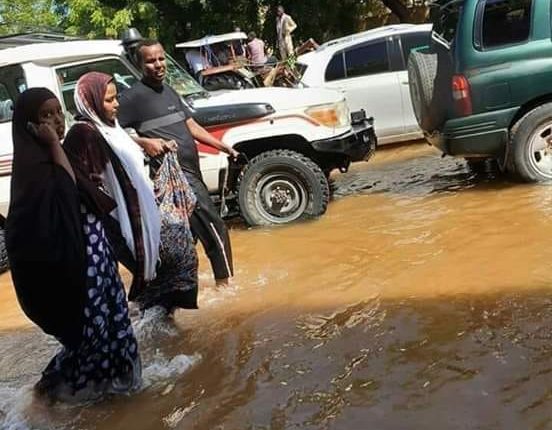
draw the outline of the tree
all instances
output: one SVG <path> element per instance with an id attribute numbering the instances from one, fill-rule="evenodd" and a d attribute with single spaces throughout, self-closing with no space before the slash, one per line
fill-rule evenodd
<path id="1" fill-rule="evenodd" d="M 364 21 L 367 16 L 377 18 L 373 23 L 377 26 L 382 21 L 381 17 L 387 13 L 380 0 L 303 0 L 299 2 L 291 0 L 263 0 L 263 4 L 267 8 L 266 21 L 263 32 L 264 38 L 272 43 L 276 42 L 275 14 L 276 6 L 282 4 L 288 14 L 292 15 L 298 26 L 293 38 L 298 42 L 312 38 L 319 42 L 324 42 L 331 39 L 355 33 L 366 28 Z"/>
<path id="2" fill-rule="evenodd" d="M 58 10 L 63 10 L 62 24 L 68 34 L 85 36 L 92 38 L 106 37 L 111 38 L 117 38 L 124 29 L 133 26 L 139 26 L 145 36 L 155 36 L 157 32 L 157 12 L 153 3 L 146 1 L 129 0 L 117 5 L 112 5 L 105 1 L 95 0 L 67 0 L 58 2 Z"/>
<path id="3" fill-rule="evenodd" d="M 402 0 L 381 0 L 382 3 L 390 10 L 392 14 L 396 16 L 401 23 L 417 23 L 424 22 L 427 18 L 428 8 L 425 1 L 421 0 L 407 1 L 406 3 Z"/>
<path id="4" fill-rule="evenodd" d="M 17 32 L 29 28 L 58 27 L 69 34 L 91 37 L 118 38 L 122 30 L 130 26 L 137 27 L 144 36 L 157 37 L 163 42 L 168 50 L 172 50 L 174 43 L 208 35 L 232 31 L 237 25 L 245 32 L 254 30 L 270 43 L 275 43 L 276 34 L 275 23 L 275 8 L 280 2 L 299 24 L 294 36 L 296 43 L 312 37 L 320 42 L 392 22 L 422 22 L 426 17 L 427 8 L 423 0 L 227 0 L 0 0 L 0 34 Z"/>
<path id="5" fill-rule="evenodd" d="M 60 21 L 59 16 L 55 13 L 54 0 L 0 0 L 0 34 L 10 34 L 22 32 L 31 29 L 49 29 L 57 27 Z"/>

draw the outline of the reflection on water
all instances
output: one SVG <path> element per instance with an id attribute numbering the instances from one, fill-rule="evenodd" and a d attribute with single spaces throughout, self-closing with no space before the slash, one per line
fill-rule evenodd
<path id="1" fill-rule="evenodd" d="M 336 177 L 335 196 L 327 215 L 319 220 L 281 228 L 248 230 L 238 225 L 231 230 L 237 262 L 236 288 L 219 294 L 211 289 L 207 262 L 202 258 L 200 311 L 178 313 L 173 325 L 160 325 L 154 315 L 136 325 L 143 352 L 146 386 L 139 394 L 81 407 L 49 406 L 33 401 L 30 390 L 57 346 L 21 318 L 6 276 L 0 288 L 0 428 L 20 429 L 35 428 L 122 429 L 404 429 L 552 429 L 552 290 L 550 286 L 552 187 L 510 183 L 493 170 L 478 175 L 469 171 L 462 160 L 442 159 L 426 146 L 410 146 L 379 152 L 375 160 Z"/>

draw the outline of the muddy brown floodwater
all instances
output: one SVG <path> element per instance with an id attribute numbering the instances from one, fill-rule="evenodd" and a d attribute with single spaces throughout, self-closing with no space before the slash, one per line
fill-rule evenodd
<path id="1" fill-rule="evenodd" d="M 231 227 L 237 270 L 234 289 L 221 293 L 213 292 L 205 259 L 201 259 L 201 310 L 178 313 L 175 326 L 158 325 L 153 317 L 136 323 L 144 364 L 145 387 L 139 394 L 90 405 L 49 407 L 32 399 L 30 389 L 58 346 L 25 321 L 15 302 L 7 274 L 0 285 L 0 427 L 4 429 L 223 429 L 227 430 L 266 429 L 498 429 L 503 430 L 552 429 L 552 186 L 514 184 L 494 173 L 472 174 L 460 160 L 443 159 L 427 145 L 411 145 L 379 152 L 371 163 L 356 165 L 348 174 L 336 176 L 335 198 L 323 219 L 281 228 L 247 230 L 239 224 Z"/>

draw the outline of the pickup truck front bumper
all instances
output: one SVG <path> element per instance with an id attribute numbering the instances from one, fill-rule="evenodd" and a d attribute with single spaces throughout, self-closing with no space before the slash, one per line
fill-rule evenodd
<path id="1" fill-rule="evenodd" d="M 323 153 L 331 153 L 344 155 L 349 162 L 353 162 L 365 160 L 369 160 L 375 152 L 377 145 L 377 138 L 374 130 L 372 118 L 362 118 L 353 124 L 352 130 L 344 134 L 328 139 L 310 142 L 314 150 Z"/>

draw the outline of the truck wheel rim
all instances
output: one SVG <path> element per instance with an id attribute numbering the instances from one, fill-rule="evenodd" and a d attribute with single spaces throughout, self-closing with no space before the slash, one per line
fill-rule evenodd
<path id="1" fill-rule="evenodd" d="M 529 145 L 529 161 L 533 169 L 537 171 L 540 175 L 549 179 L 552 179 L 552 124 L 547 124 L 532 135 Z"/>
<path id="2" fill-rule="evenodd" d="M 258 182 L 255 193 L 255 203 L 257 211 L 265 218 L 271 222 L 279 224 L 291 222 L 299 218 L 305 210 L 308 202 L 307 191 L 303 183 L 294 176 L 286 173 L 274 173 L 265 176 Z"/>

